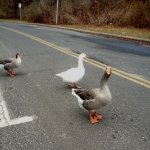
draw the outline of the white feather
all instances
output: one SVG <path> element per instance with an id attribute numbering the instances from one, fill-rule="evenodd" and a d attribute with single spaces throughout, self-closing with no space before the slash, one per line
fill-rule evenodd
<path id="1" fill-rule="evenodd" d="M 79 107 L 84 110 L 87 111 L 83 106 L 83 101 L 75 92 L 76 89 L 72 89 L 72 95 L 73 95 L 77 98 Z"/>
<path id="2" fill-rule="evenodd" d="M 79 55 L 78 62 L 78 67 L 76 68 L 72 68 L 66 71 L 62 72 L 58 74 L 55 75 L 58 76 L 62 78 L 64 82 L 75 83 L 81 80 L 83 77 L 85 73 L 85 69 L 83 63 L 83 58 L 87 57 L 85 56 L 87 55 L 83 53 Z"/>
<path id="3" fill-rule="evenodd" d="M 4 69 L 4 65 L 0 64 L 0 71 L 3 71 Z"/>

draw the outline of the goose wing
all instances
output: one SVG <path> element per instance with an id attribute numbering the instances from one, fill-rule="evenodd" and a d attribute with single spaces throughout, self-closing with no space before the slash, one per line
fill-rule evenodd
<path id="1" fill-rule="evenodd" d="M 78 89 L 74 91 L 76 92 L 75 93 L 83 100 L 83 104 L 82 104 L 85 109 L 88 110 L 95 110 L 100 109 L 98 108 L 105 105 L 105 102 L 101 101 L 101 98 L 98 94 L 97 96 L 98 90 L 99 89 L 89 89 L 91 90 L 87 89 L 89 90 L 85 89 Z"/>
<path id="2" fill-rule="evenodd" d="M 75 75 L 73 74 L 76 73 L 77 69 L 78 68 L 72 68 L 70 69 L 60 73 L 60 74 L 57 75 L 68 77 L 69 76 Z"/>
<path id="3" fill-rule="evenodd" d="M 0 64 L 4 64 L 4 65 L 8 63 L 12 63 L 12 58 L 7 58 L 9 59 L 0 60 Z"/>
<path id="4" fill-rule="evenodd" d="M 94 99 L 96 95 L 95 94 L 92 90 L 86 89 L 79 89 L 75 90 L 75 93 L 83 100 L 89 100 Z"/>

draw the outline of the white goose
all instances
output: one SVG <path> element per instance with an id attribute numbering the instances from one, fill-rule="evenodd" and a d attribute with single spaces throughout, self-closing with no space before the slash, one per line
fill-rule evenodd
<path id="1" fill-rule="evenodd" d="M 21 64 L 21 58 L 19 54 L 18 52 L 14 58 L 9 58 L 0 60 L 0 65 L 1 69 L 3 65 L 3 67 L 8 73 L 8 75 L 12 77 L 16 75 L 17 74 L 13 72 L 13 68 L 14 69 L 20 66 Z"/>
<path id="2" fill-rule="evenodd" d="M 91 123 L 95 123 L 102 119 L 102 116 L 97 114 L 96 111 L 106 105 L 110 102 L 112 98 L 107 82 L 110 76 L 111 72 L 111 68 L 107 66 L 101 79 L 100 86 L 100 88 L 88 89 L 72 89 L 72 94 L 78 99 L 78 103 L 80 107 L 81 108 L 89 112 L 89 116 L 90 120 Z"/>
<path id="3" fill-rule="evenodd" d="M 55 75 L 60 77 L 62 78 L 64 82 L 68 83 L 68 86 L 76 88 L 81 88 L 80 86 L 76 84 L 76 83 L 82 79 L 85 73 L 85 69 L 83 63 L 83 58 L 87 57 L 88 56 L 84 53 L 83 53 L 79 55 L 78 62 L 78 67 L 76 68 L 72 68 L 64 72 L 57 74 Z"/>

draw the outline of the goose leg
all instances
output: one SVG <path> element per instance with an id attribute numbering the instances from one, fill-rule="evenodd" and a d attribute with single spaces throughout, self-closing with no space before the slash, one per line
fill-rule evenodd
<path id="1" fill-rule="evenodd" d="M 98 121 L 91 112 L 89 112 L 90 122 L 93 124 L 98 122 Z"/>
<path id="2" fill-rule="evenodd" d="M 14 75 L 16 75 L 16 73 L 11 70 L 11 74 Z"/>
<path id="3" fill-rule="evenodd" d="M 81 86 L 80 86 L 75 83 L 70 83 L 69 82 L 68 87 L 71 88 L 81 89 Z"/>
<path id="4" fill-rule="evenodd" d="M 75 83 L 74 84 L 74 88 L 81 89 L 81 86 L 80 86 Z"/>
<path id="5" fill-rule="evenodd" d="M 71 83 L 70 83 L 67 85 L 69 88 L 73 88 L 75 86 Z"/>
<path id="6" fill-rule="evenodd" d="M 94 113 L 94 118 L 98 120 L 100 120 L 104 117 L 103 116 L 99 115 L 95 112 Z"/>
<path id="7" fill-rule="evenodd" d="M 10 77 L 14 77 L 16 75 L 12 74 L 12 70 L 8 70 L 8 74 Z"/>

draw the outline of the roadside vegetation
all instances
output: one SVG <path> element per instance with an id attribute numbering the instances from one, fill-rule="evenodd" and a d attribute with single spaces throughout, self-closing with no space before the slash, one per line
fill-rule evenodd
<path id="1" fill-rule="evenodd" d="M 122 27 L 110 25 L 103 25 L 99 26 L 89 25 L 61 25 L 61 27 L 65 27 L 69 28 L 78 29 L 92 31 L 99 33 L 105 33 L 113 35 L 128 37 L 143 39 L 148 40 L 146 41 L 150 41 L 150 29 L 143 29 L 131 27 Z"/>
<path id="2" fill-rule="evenodd" d="M 58 25 L 64 25 L 71 26 L 75 28 L 81 28 L 93 30 L 101 32 L 111 33 L 132 36 L 134 35 L 140 38 L 145 38 L 150 39 L 150 0 L 81 0 L 59 0 L 59 14 Z M 21 2 L 22 4 L 22 19 L 26 21 L 31 22 L 51 24 L 51 25 L 55 24 L 56 14 L 56 4 L 57 0 L 0 0 L 0 19 L 19 19 L 19 14 L 18 3 Z"/>

